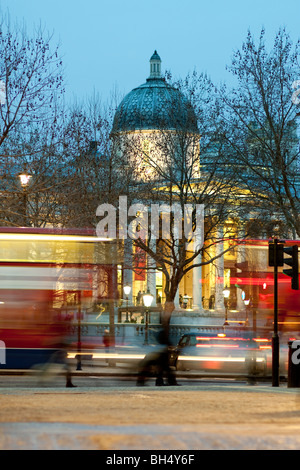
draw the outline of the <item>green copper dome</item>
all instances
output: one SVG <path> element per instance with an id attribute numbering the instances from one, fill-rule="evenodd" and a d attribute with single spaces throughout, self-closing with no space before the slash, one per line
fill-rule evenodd
<path id="1" fill-rule="evenodd" d="M 113 126 L 113 133 L 140 130 L 149 130 L 162 129 L 177 130 L 189 132 L 198 133 L 197 120 L 193 109 L 190 103 L 182 93 L 177 89 L 169 85 L 161 75 L 161 60 L 156 50 L 150 60 L 150 75 L 146 82 L 133 90 L 127 94 L 120 104 L 115 114 Z"/>

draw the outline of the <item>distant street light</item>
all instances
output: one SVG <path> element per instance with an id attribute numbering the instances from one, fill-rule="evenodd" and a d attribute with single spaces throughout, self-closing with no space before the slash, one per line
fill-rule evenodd
<path id="1" fill-rule="evenodd" d="M 123 287 L 124 293 L 126 297 L 126 322 L 129 322 L 128 303 L 128 299 L 129 301 L 128 297 L 130 294 L 131 290 L 131 286 L 127 284 Z"/>
<path id="2" fill-rule="evenodd" d="M 225 320 L 224 325 L 228 325 L 228 308 L 229 304 L 230 290 L 228 287 L 224 287 L 226 288 L 223 291 L 224 300 L 225 312 Z"/>
<path id="3" fill-rule="evenodd" d="M 32 177 L 33 176 L 24 171 L 18 175 L 20 182 L 21 185 L 23 189 L 23 226 L 26 226 L 27 224 L 27 199 L 28 197 L 27 192 L 27 188 Z"/>
<path id="4" fill-rule="evenodd" d="M 19 174 L 19 176 L 20 182 L 22 187 L 25 188 L 27 187 L 32 176 L 31 175 L 24 172 L 24 173 Z"/>
<path id="5" fill-rule="evenodd" d="M 145 340 L 144 344 L 147 345 L 148 343 L 148 334 L 149 316 L 149 308 L 150 308 L 154 298 L 152 294 L 148 290 L 146 294 L 143 294 L 143 303 L 146 308 L 145 317 Z"/>
<path id="6" fill-rule="evenodd" d="M 250 299 L 244 299 L 244 303 L 246 308 L 246 315 L 245 326 L 248 326 L 249 324 L 248 313 L 249 315 L 248 308 L 250 303 Z"/>

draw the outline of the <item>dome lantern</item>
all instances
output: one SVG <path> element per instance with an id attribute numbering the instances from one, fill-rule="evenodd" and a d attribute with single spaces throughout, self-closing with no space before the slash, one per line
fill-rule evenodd
<path id="1" fill-rule="evenodd" d="M 150 79 L 157 79 L 162 78 L 161 75 L 161 60 L 156 50 L 155 49 L 154 53 L 150 59 Z"/>

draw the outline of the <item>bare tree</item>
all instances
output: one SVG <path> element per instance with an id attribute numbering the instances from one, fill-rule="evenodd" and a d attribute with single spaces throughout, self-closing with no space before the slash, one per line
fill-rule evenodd
<path id="1" fill-rule="evenodd" d="M 62 62 L 58 52 L 58 46 L 52 49 L 52 37 L 39 28 L 32 36 L 28 35 L 24 26 L 16 24 L 12 26 L 8 16 L 1 19 L 0 28 L 0 80 L 2 89 L 0 111 L 0 165 L 1 177 L 0 181 L 2 200 L 0 217 L 2 224 L 15 225 L 43 225 L 58 222 L 54 207 L 55 191 L 52 190 L 62 184 L 62 163 L 56 148 L 60 141 L 61 134 L 59 121 L 63 113 L 60 103 L 64 90 L 63 85 Z M 30 185 L 21 187 L 18 175 L 25 171 L 31 176 Z"/>
<path id="2" fill-rule="evenodd" d="M 0 79 L 5 88 L 0 114 L 1 120 L 0 147 L 13 129 L 21 130 L 26 134 L 27 128 L 37 122 L 53 120 L 55 113 L 55 99 L 59 93 L 63 94 L 62 62 L 58 52 L 58 46 L 52 50 L 51 46 L 52 36 L 45 34 L 41 27 L 35 32 L 34 37 L 29 37 L 24 26 L 16 25 L 12 27 L 8 17 L 3 17 L 0 26 Z"/>
<path id="3" fill-rule="evenodd" d="M 229 70 L 237 79 L 237 85 L 231 92 L 224 86 L 220 91 L 220 106 L 224 120 L 224 140 L 228 145 L 228 152 L 231 156 L 232 164 L 239 168 L 240 182 L 250 193 L 252 198 L 257 204 L 257 216 L 260 221 L 266 220 L 268 224 L 261 224 L 262 231 L 269 235 L 273 233 L 272 222 L 276 225 L 281 224 L 281 236 L 287 236 L 291 233 L 293 237 L 300 236 L 300 154 L 297 115 L 299 108 L 293 100 L 293 84 L 299 77 L 299 42 L 294 46 L 285 29 L 280 29 L 276 36 L 271 51 L 266 47 L 265 31 L 262 30 L 257 44 L 250 32 L 240 50 L 236 51 Z"/>
<path id="4" fill-rule="evenodd" d="M 194 74 L 184 81 L 176 83 L 176 87 L 180 88 L 183 97 L 181 101 L 170 102 L 162 120 L 155 131 L 139 133 L 130 133 L 129 137 L 123 136 L 123 150 L 128 161 L 135 164 L 135 178 L 139 185 L 140 192 L 136 202 L 166 206 L 171 209 L 170 213 L 162 207 L 159 223 L 159 229 L 154 228 L 151 214 L 151 224 L 144 214 L 139 214 L 134 242 L 135 246 L 150 257 L 154 262 L 152 266 L 144 268 L 149 271 L 156 269 L 162 271 L 165 280 L 164 291 L 166 299 L 164 311 L 164 322 L 167 328 L 174 308 L 174 301 L 180 282 L 186 274 L 198 267 L 213 263 L 227 251 L 234 249 L 241 220 L 240 213 L 241 203 L 240 194 L 233 173 L 224 171 L 227 163 L 220 136 L 217 103 L 214 88 L 206 76 Z M 232 237 L 232 244 L 224 249 L 215 250 L 216 245 L 221 244 L 228 237 Z M 203 170 L 200 166 L 202 151 L 210 155 Z M 198 225 L 203 217 L 203 230 L 198 238 L 194 236 Z M 169 223 L 169 230 L 165 237 L 162 229 L 165 218 Z M 226 222 L 230 222 L 230 227 L 220 236 L 219 229 L 225 227 Z M 203 150 L 200 151 L 200 134 L 203 138 Z M 190 220 L 183 216 L 188 207 Z M 203 212 L 197 218 L 197 209 Z M 191 231 L 185 230 L 188 224 Z"/>
<path id="5" fill-rule="evenodd" d="M 96 215 L 97 207 L 104 203 L 117 206 L 120 194 L 129 196 L 132 177 L 132 169 L 125 165 L 115 148 L 111 138 L 111 130 L 115 109 L 114 100 L 112 99 L 106 103 L 102 102 L 98 95 L 94 95 L 86 102 L 74 105 L 70 111 L 64 133 L 63 159 L 68 162 L 69 167 L 72 177 L 66 187 L 64 209 L 66 213 L 66 222 L 68 226 L 85 227 L 95 227 L 98 221 Z"/>

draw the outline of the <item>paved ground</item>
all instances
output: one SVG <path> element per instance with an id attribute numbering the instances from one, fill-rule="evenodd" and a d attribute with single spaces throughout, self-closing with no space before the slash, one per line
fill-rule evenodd
<path id="1" fill-rule="evenodd" d="M 192 386 L 186 379 L 181 381 L 181 387 L 155 387 L 152 380 L 144 387 L 136 387 L 134 381 L 128 384 L 121 381 L 104 385 L 99 378 L 93 382 L 87 382 L 83 377 L 73 377 L 79 387 L 72 389 L 66 389 L 63 377 L 53 377 L 41 387 L 37 387 L 33 379 L 28 382 L 28 376 L 18 377 L 17 386 L 12 386 L 12 377 L 0 376 L 0 449 L 90 449 L 113 450 L 153 450 L 250 449 L 300 449 L 300 391 L 289 388 L 284 384 L 277 388 L 272 387 L 270 383 L 262 383 L 252 386 L 242 381 L 213 381 L 201 380 Z"/>

